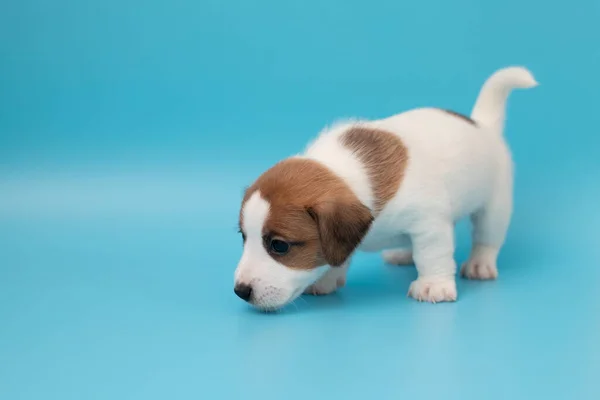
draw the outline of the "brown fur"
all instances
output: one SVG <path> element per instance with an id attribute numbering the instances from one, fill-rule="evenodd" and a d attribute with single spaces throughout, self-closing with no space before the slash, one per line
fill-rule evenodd
<path id="1" fill-rule="evenodd" d="M 461 119 L 468 123 L 473 125 L 475 126 L 477 125 L 475 121 L 469 117 L 451 110 L 443 109 L 439 109 L 442 111 L 453 116 Z"/>
<path id="2" fill-rule="evenodd" d="M 366 167 L 368 173 L 375 198 L 374 211 L 378 214 L 398 191 L 402 180 L 408 159 L 408 151 L 398 136 L 385 131 L 366 127 L 355 127 L 350 129 L 340 137 L 343 145 L 353 151 Z"/>
<path id="3" fill-rule="evenodd" d="M 263 230 L 263 235 L 269 235 L 274 238 L 298 244 L 292 246 L 287 254 L 281 256 L 271 255 L 276 260 L 291 268 L 300 269 L 311 269 L 323 265 L 339 266 L 346 260 L 359 244 L 370 227 L 373 217 L 369 209 L 363 205 L 344 181 L 318 162 L 299 158 L 291 158 L 277 164 L 266 172 L 246 191 L 242 207 L 252 194 L 259 190 L 261 195 L 270 205 L 270 212 Z M 243 216 L 240 212 L 240 227 Z"/>

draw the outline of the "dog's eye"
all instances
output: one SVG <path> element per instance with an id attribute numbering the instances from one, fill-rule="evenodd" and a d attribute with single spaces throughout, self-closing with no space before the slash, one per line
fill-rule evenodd
<path id="1" fill-rule="evenodd" d="M 241 230 L 239 230 L 240 235 L 241 234 L 243 242 L 245 243 L 246 239 L 246 237 L 245 233 Z"/>
<path id="2" fill-rule="evenodd" d="M 290 246 L 287 242 L 281 240 L 273 239 L 270 243 L 270 250 L 274 253 L 280 255 L 286 254 L 289 250 Z"/>

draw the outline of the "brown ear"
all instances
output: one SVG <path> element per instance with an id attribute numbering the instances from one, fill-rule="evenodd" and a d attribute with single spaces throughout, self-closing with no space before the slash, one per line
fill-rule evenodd
<path id="1" fill-rule="evenodd" d="M 333 267 L 342 265 L 356 248 L 360 243 L 367 232 L 373 220 L 373 216 L 368 208 L 359 202 L 353 203 L 337 203 L 323 203 L 307 209 L 308 212 L 317 223 L 321 245 L 321 250 L 326 262 Z"/>

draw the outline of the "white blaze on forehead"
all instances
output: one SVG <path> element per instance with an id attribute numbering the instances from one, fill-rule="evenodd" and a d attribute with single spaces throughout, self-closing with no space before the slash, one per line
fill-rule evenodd
<path id="1" fill-rule="evenodd" d="M 242 228 L 248 238 L 253 237 L 262 237 L 262 233 L 265 222 L 269 214 L 270 204 L 260 196 L 260 191 L 257 190 L 247 201 L 244 205 L 242 212 Z"/>

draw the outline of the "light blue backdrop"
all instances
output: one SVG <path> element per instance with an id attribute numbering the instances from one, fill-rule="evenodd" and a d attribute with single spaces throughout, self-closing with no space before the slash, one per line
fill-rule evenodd
<path id="1" fill-rule="evenodd" d="M 555 1 L 362 1 L 125 0 L 5 0 L 0 3 L 0 400 L 83 399 L 405 399 L 600 399 L 600 252 L 599 247 L 600 127 L 600 3 L 595 0 Z M 299 150 L 326 124 L 339 117 L 358 116 L 376 118 L 426 104 L 469 113 L 482 82 L 496 69 L 511 64 L 527 65 L 542 85 L 534 90 L 515 92 L 510 100 L 506 133 L 516 161 L 516 210 L 508 240 L 500 261 L 500 280 L 483 283 L 459 281 L 458 303 L 425 306 L 404 297 L 415 269 L 385 267 L 377 255 L 361 255 L 355 260 L 347 288 L 330 298 L 305 298 L 278 315 L 256 314 L 232 294 L 232 274 L 242 249 L 235 225 L 242 188 L 272 163 Z M 466 226 L 460 226 L 457 260 L 465 260 L 469 246 Z"/>

